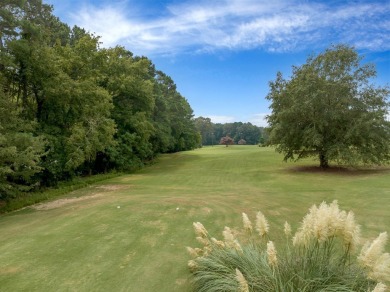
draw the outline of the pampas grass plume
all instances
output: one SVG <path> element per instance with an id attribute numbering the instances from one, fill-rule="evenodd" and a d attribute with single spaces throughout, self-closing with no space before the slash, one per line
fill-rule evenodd
<path id="1" fill-rule="evenodd" d="M 237 241 L 239 240 L 234 240 L 233 242 L 233 246 L 235 250 L 242 253 L 243 251 L 243 250 L 239 242 Z"/>
<path id="2" fill-rule="evenodd" d="M 290 237 L 291 236 L 291 232 L 292 232 L 290 224 L 286 221 L 284 224 L 284 232 L 286 236 L 286 237 Z"/>
<path id="3" fill-rule="evenodd" d="M 269 226 L 268 222 L 263 214 L 259 211 L 256 216 L 256 229 L 260 236 L 263 237 L 268 234 L 269 230 Z"/>
<path id="4" fill-rule="evenodd" d="M 387 240 L 387 232 L 382 232 L 371 244 L 367 245 L 367 243 L 362 249 L 360 254 L 358 258 L 362 265 L 366 267 L 373 268 L 376 262 L 382 254 Z"/>
<path id="5" fill-rule="evenodd" d="M 247 282 L 245 278 L 241 272 L 240 271 L 240 270 L 236 268 L 236 280 L 238 281 L 239 285 L 239 292 L 249 292 L 249 287 Z"/>
<path id="6" fill-rule="evenodd" d="M 384 253 L 384 249 L 387 241 L 387 232 L 383 232 L 370 244 L 366 244 L 362 249 L 358 259 L 361 265 L 365 267 L 369 270 L 368 273 L 369 278 L 380 281 L 390 281 L 390 256 L 388 253 Z"/>
<path id="7" fill-rule="evenodd" d="M 202 223 L 198 222 L 194 222 L 193 225 L 196 235 L 200 237 L 207 238 L 208 233 L 206 229 L 205 228 Z"/>
<path id="8" fill-rule="evenodd" d="M 277 252 L 275 247 L 272 241 L 269 241 L 267 244 L 267 256 L 269 265 L 273 267 L 276 267 L 278 263 L 277 260 Z"/>
<path id="9" fill-rule="evenodd" d="M 198 249 L 195 249 L 191 247 L 186 247 L 187 251 L 190 255 L 191 257 L 196 258 L 200 255 L 199 254 L 197 250 Z"/>
<path id="10" fill-rule="evenodd" d="M 372 292 L 386 292 L 387 286 L 382 283 L 378 283 L 375 287 L 373 291 L 372 289 Z"/>
<path id="11" fill-rule="evenodd" d="M 242 213 L 243 225 L 245 230 L 249 232 L 252 232 L 253 229 L 252 224 L 248 217 L 246 213 Z"/>
<path id="12" fill-rule="evenodd" d="M 201 244 L 204 246 L 208 246 L 210 245 L 210 241 L 206 238 L 198 236 L 197 238 L 196 236 L 196 240 Z"/>
<path id="13" fill-rule="evenodd" d="M 360 233 L 361 235 L 360 227 L 355 221 L 354 214 L 351 210 L 347 215 L 344 222 L 344 226 L 343 235 L 344 245 L 351 250 L 354 251 L 356 248 L 360 243 Z"/>
<path id="14" fill-rule="evenodd" d="M 383 253 L 378 259 L 372 269 L 368 274 L 368 276 L 372 279 L 379 281 L 385 281 L 390 282 L 390 254 L 388 253 Z"/>
<path id="15" fill-rule="evenodd" d="M 198 268 L 198 264 L 195 262 L 197 261 L 191 260 L 188 261 L 188 266 L 190 270 L 191 271 L 193 272 L 194 271 Z"/>
<path id="16" fill-rule="evenodd" d="M 215 238 L 211 238 L 212 243 L 219 248 L 223 248 L 225 247 L 225 243 L 222 241 L 218 240 Z"/>
<path id="17" fill-rule="evenodd" d="M 225 227 L 223 233 L 224 241 L 226 246 L 232 248 L 230 247 L 234 247 L 235 243 L 234 244 L 235 239 L 233 234 L 230 228 L 229 227 Z"/>

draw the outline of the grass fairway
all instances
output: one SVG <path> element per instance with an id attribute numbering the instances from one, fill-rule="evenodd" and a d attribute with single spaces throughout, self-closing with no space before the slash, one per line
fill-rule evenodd
<path id="1" fill-rule="evenodd" d="M 60 200 L 0 216 L 0 291 L 189 291 L 186 246 L 197 246 L 192 227 L 194 221 L 201 221 L 213 236 L 220 237 L 224 226 L 241 226 L 241 213 L 245 212 L 253 219 L 257 210 L 261 210 L 271 223 L 271 236 L 281 229 L 286 218 L 295 227 L 311 205 L 337 199 L 341 208 L 354 211 L 358 222 L 363 226 L 363 236 L 373 237 L 382 231 L 390 231 L 390 170 L 386 169 L 367 171 L 343 171 L 321 172 L 310 167 L 318 164 L 310 160 L 286 164 L 272 149 L 253 146 L 236 146 L 230 147 L 214 146 L 193 151 L 161 156 L 158 163 L 135 174 L 115 178 L 71 193 Z"/>

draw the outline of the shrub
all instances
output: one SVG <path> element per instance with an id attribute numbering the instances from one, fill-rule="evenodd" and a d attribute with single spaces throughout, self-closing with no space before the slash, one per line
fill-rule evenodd
<path id="1" fill-rule="evenodd" d="M 286 243 L 283 247 L 276 248 L 274 242 L 270 240 L 268 221 L 261 212 L 257 213 L 255 228 L 247 215 L 243 213 L 243 230 L 239 232 L 242 245 L 238 240 L 237 232 L 233 232 L 229 227 L 225 227 L 223 234 L 223 242 L 210 236 L 202 224 L 198 222 L 193 224 L 198 241 L 202 244 L 202 248 L 187 248 L 193 259 L 189 261 L 188 265 L 193 276 L 194 289 L 199 292 L 206 291 L 311 291 L 386 291 L 390 278 L 390 254 L 384 252 L 387 236 L 386 232 L 380 234 L 373 242 L 365 244 L 358 254 L 358 248 L 360 244 L 360 227 L 356 224 L 353 213 L 340 210 L 336 200 L 329 205 L 324 202 L 320 206 L 313 205 L 293 236 L 290 225 L 286 222 L 284 228 Z"/>

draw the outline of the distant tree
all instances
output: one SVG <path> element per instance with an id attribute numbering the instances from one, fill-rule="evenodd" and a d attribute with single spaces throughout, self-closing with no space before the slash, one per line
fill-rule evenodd
<path id="1" fill-rule="evenodd" d="M 390 161 L 390 122 L 385 119 L 389 111 L 389 104 L 386 100 L 390 92 L 388 87 L 383 88 L 375 86 L 369 82 L 377 74 L 372 64 L 361 65 L 361 59 L 353 48 L 342 45 L 338 45 L 330 48 L 317 56 L 311 56 L 303 66 L 294 67 L 291 80 L 285 80 L 279 72 L 276 80 L 270 83 L 270 91 L 267 97 L 271 102 L 272 113 L 267 118 L 269 125 L 270 143 L 276 145 L 278 151 L 284 154 L 284 159 L 298 159 L 309 156 L 317 156 L 320 161 L 320 168 L 327 168 L 330 161 L 353 165 L 358 163 L 373 164 L 380 164 Z"/>
<path id="2" fill-rule="evenodd" d="M 234 140 L 230 137 L 228 136 L 224 136 L 226 137 L 223 137 L 220 139 L 220 143 L 218 144 L 225 145 L 226 145 L 227 148 L 229 146 L 227 145 L 232 145 L 234 144 Z"/>
<path id="3" fill-rule="evenodd" d="M 262 135 L 262 133 L 260 127 L 253 125 L 250 123 L 234 123 L 235 126 L 236 124 L 236 134 L 237 135 L 233 136 L 235 140 L 240 141 L 238 140 L 243 139 L 247 142 L 245 143 L 248 144 L 254 145 L 258 143 L 259 139 Z"/>
<path id="4" fill-rule="evenodd" d="M 241 138 L 238 142 L 239 145 L 246 145 L 246 140 L 242 139 Z"/>
<path id="5" fill-rule="evenodd" d="M 213 134 L 213 125 L 210 118 L 205 118 L 201 116 L 194 119 L 196 128 L 200 133 L 202 138 L 202 145 L 212 144 Z"/>

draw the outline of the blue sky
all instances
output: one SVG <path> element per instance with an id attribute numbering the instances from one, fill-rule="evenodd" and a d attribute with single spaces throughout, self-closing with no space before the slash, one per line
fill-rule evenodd
<path id="1" fill-rule="evenodd" d="M 123 46 L 137 55 L 144 55 L 151 59 L 157 68 L 173 78 L 180 92 L 189 102 L 196 116 L 210 117 L 213 122 L 229 122 L 240 121 L 265 126 L 264 116 L 269 113 L 269 104 L 265 97 L 268 92 L 268 82 L 275 79 L 276 73 L 280 70 L 287 78 L 291 73 L 291 66 L 305 63 L 307 56 L 312 53 L 318 53 L 333 44 L 343 43 L 354 46 L 365 58 L 364 62 L 374 62 L 379 76 L 374 82 L 380 85 L 390 84 L 390 1 L 356 1 L 264 0 L 203 0 L 195 1 L 173 0 L 67 0 L 44 0 L 45 3 L 54 5 L 54 14 L 71 26 L 77 25 L 101 37 L 104 47 Z"/>

